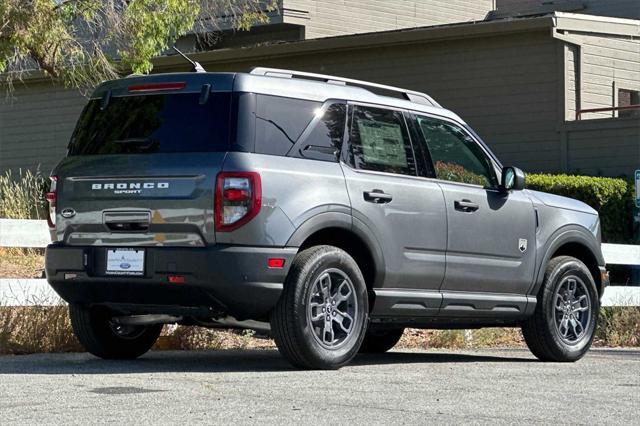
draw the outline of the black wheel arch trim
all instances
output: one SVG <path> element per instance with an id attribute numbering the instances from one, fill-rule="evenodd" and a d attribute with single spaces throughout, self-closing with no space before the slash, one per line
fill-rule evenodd
<path id="1" fill-rule="evenodd" d="M 596 260 L 599 266 L 604 266 L 605 264 L 600 245 L 595 236 L 585 228 L 578 225 L 567 225 L 555 231 L 550 238 L 547 239 L 547 243 L 541 252 L 544 253 L 536 267 L 536 273 L 535 280 L 528 294 L 537 295 L 543 282 L 546 266 L 551 259 L 554 253 L 561 247 L 567 244 L 572 243 L 583 245 L 589 250 Z M 593 279 L 598 283 L 597 277 Z"/>
<path id="2" fill-rule="evenodd" d="M 373 232 L 365 223 L 350 215 L 344 213 L 334 212 L 325 212 L 316 215 L 308 219 L 297 228 L 287 242 L 285 247 L 300 247 L 309 237 L 317 232 L 325 229 L 336 228 L 350 232 L 362 240 L 369 250 L 375 264 L 376 277 L 373 286 L 375 288 L 380 287 L 384 281 L 385 269 L 385 264 L 382 249 Z"/>

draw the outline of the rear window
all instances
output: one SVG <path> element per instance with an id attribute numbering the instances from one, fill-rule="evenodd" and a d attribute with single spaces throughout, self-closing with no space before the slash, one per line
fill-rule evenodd
<path id="1" fill-rule="evenodd" d="M 170 94 L 161 94 L 138 96 L 113 97 L 105 109 L 101 110 L 101 99 L 91 100 L 85 108 L 78 122 L 69 146 L 69 155 L 141 154 L 146 153 L 197 152 L 224 151 L 228 150 L 230 101 L 231 95 L 227 92 L 212 93 L 205 104 L 199 104 L 200 93 Z"/>
<path id="2" fill-rule="evenodd" d="M 314 112 L 321 107 L 323 103 L 299 99 L 264 95 L 258 95 L 256 111 L 256 132 L 255 153 L 285 156 L 301 135 L 314 116 Z"/>

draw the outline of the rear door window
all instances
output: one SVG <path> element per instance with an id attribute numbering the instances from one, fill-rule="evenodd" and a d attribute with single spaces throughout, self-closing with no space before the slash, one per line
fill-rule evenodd
<path id="1" fill-rule="evenodd" d="M 408 132 L 403 115 L 400 111 L 364 106 L 354 105 L 351 120 L 349 138 L 349 163 L 357 169 L 369 170 L 406 175 L 416 175 L 416 164 Z"/>
<path id="2" fill-rule="evenodd" d="M 90 101 L 81 115 L 69 145 L 69 155 L 75 156 L 80 155 L 131 154 L 226 151 L 229 145 L 230 92 L 213 92 L 204 106 L 199 103 L 199 93 L 168 94 L 155 94 L 139 96 L 112 97 L 105 109 L 101 109 L 101 99 L 95 99 Z"/>

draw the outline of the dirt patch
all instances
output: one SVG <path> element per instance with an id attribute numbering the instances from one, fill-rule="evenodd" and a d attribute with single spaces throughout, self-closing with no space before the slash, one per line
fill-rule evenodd
<path id="1" fill-rule="evenodd" d="M 406 329 L 397 347 L 410 349 L 449 348 L 459 349 L 464 348 L 486 348 L 509 347 L 524 347 L 524 342 L 519 329 L 507 328 L 485 328 L 487 329 L 469 330 L 436 330 Z"/>

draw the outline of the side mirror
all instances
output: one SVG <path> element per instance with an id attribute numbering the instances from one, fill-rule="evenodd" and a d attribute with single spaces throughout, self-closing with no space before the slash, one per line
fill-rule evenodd
<path id="1" fill-rule="evenodd" d="M 502 191 L 516 190 L 520 190 L 524 189 L 525 185 L 525 175 L 523 171 L 516 167 L 508 166 L 509 167 L 504 167 L 502 172 L 501 187 Z"/>

